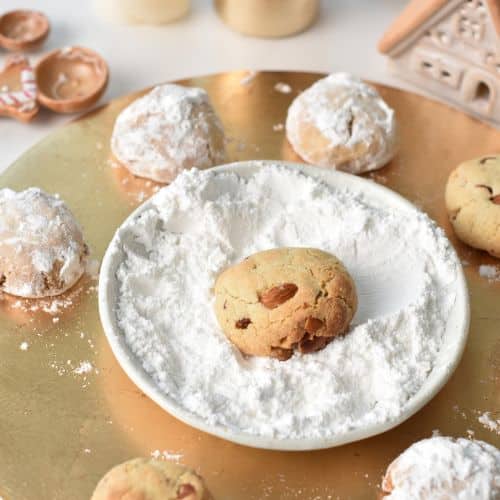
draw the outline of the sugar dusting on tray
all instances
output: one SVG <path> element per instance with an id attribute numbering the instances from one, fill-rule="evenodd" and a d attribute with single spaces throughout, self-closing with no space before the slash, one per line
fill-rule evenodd
<path id="1" fill-rule="evenodd" d="M 247 180 L 234 174 L 193 170 L 185 172 L 153 199 L 153 205 L 122 227 L 111 246 L 111 251 L 122 253 L 123 260 L 116 272 L 119 290 L 116 317 L 128 344 L 161 389 L 190 412 L 209 422 L 254 435 L 293 438 L 326 437 L 400 416 L 410 398 L 416 394 L 430 374 L 441 346 L 447 318 L 455 299 L 456 261 L 446 236 L 424 213 L 373 205 L 357 193 L 333 188 L 291 169 L 273 166 L 261 169 Z M 356 282 L 361 303 L 350 332 L 316 354 L 294 355 L 287 363 L 271 359 L 243 357 L 222 335 L 213 312 L 212 286 L 219 271 L 257 251 L 278 246 L 313 246 L 335 254 L 343 261 Z"/>

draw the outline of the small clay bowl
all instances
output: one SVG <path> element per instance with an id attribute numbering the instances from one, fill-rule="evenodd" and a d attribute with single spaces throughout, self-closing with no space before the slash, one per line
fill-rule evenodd
<path id="1" fill-rule="evenodd" d="M 50 52 L 39 61 L 35 68 L 35 76 L 38 87 L 38 100 L 44 106 L 58 113 L 71 113 L 84 110 L 96 103 L 103 93 L 107 85 L 109 74 L 107 64 L 101 56 L 92 50 L 81 47 L 68 47 Z"/>
<path id="2" fill-rule="evenodd" d="M 39 12 L 30 10 L 15 10 L 3 14 L 0 18 L 0 46 L 12 51 L 21 51 L 33 48 L 39 45 L 48 36 L 50 29 L 49 21 L 45 15 Z"/>

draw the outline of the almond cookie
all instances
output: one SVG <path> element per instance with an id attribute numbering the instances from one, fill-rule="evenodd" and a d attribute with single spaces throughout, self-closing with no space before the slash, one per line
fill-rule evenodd
<path id="1" fill-rule="evenodd" d="M 414 443 L 390 464 L 382 481 L 383 498 L 387 500 L 451 500 L 455 499 L 472 500 L 491 500 L 500 498 L 500 451 L 493 446 L 482 441 L 459 438 L 459 439 L 438 436 Z"/>
<path id="2" fill-rule="evenodd" d="M 354 282 L 340 261 L 332 255 L 317 249 L 303 248 L 278 248 L 254 254 L 240 263 L 225 270 L 217 279 L 215 285 L 215 312 L 222 329 L 228 338 L 245 354 L 274 357 L 283 360 L 290 358 L 295 350 L 305 354 L 322 349 L 336 336 L 346 332 L 357 307 L 357 300 Z"/>
<path id="3" fill-rule="evenodd" d="M 286 132 L 288 140 L 297 154 L 310 163 L 358 174 L 379 168 L 391 160 L 395 154 L 397 142 L 396 123 L 394 112 L 380 96 L 375 89 L 354 76 L 344 73 L 335 73 L 318 81 L 294 99 L 288 111 L 286 123 Z"/>
<path id="4" fill-rule="evenodd" d="M 117 117 L 111 139 L 111 150 L 118 161 L 135 175 L 148 178 L 158 182 L 171 182 L 182 170 L 195 167 L 201 169 L 207 168 L 223 162 L 225 158 L 224 135 L 221 123 L 210 103 L 207 93 L 203 89 L 166 84 L 157 87 L 125 108 Z"/>
<path id="5" fill-rule="evenodd" d="M 121 464 L 110 470 L 99 482 L 90 500 L 211 500 L 212 498 L 201 477 L 189 468 L 169 462 L 154 459 L 136 458 Z"/>
<path id="6" fill-rule="evenodd" d="M 484 156 L 484 157 L 462 163 L 450 174 L 446 188 L 445 197 L 449 218 L 456 234 L 459 239 L 473 247 L 484 250 L 493 256 L 500 258 L 500 156 Z"/>
<path id="7" fill-rule="evenodd" d="M 19 297 L 38 298 L 61 294 L 75 284 L 84 273 L 88 249 L 84 241 L 81 229 L 67 205 L 60 199 L 37 188 L 30 188 L 24 191 L 18 192 L 6 188 L 0 190 L 0 290 Z"/>

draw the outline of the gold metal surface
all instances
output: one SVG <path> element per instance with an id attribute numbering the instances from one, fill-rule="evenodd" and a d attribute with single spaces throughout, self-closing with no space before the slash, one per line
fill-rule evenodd
<path id="1" fill-rule="evenodd" d="M 319 8 L 319 0 L 214 0 L 216 10 L 224 22 L 233 29 L 247 35 L 259 37 L 285 37 L 304 30 L 312 24 L 317 16 Z"/>
<path id="2" fill-rule="evenodd" d="M 252 449 L 226 442 L 188 427 L 161 410 L 130 382 L 112 355 L 99 323 L 95 282 L 87 277 L 64 297 L 70 305 L 55 313 L 29 311 L 30 306 L 50 308 L 50 302 L 21 301 L 4 296 L 0 301 L 0 493 L 4 500 L 87 500 L 99 478 L 114 464 L 158 449 L 199 470 L 218 500 L 282 499 L 375 499 L 382 473 L 389 462 L 407 446 L 437 430 L 446 435 L 461 436 L 473 435 L 500 447 L 500 437 L 477 421 L 480 414 L 490 410 L 493 418 L 500 418 L 500 282 L 489 282 L 478 275 L 478 264 L 500 264 L 484 253 L 469 248 L 455 240 L 445 214 L 443 196 L 447 173 L 462 160 L 489 153 L 500 153 L 500 132 L 445 106 L 400 90 L 378 86 L 384 98 L 395 108 L 401 127 L 401 151 L 392 164 L 368 176 L 402 194 L 428 212 L 447 232 L 460 255 L 468 264 L 465 268 L 471 296 L 472 320 L 468 345 L 458 369 L 444 389 L 422 410 L 397 428 L 382 435 L 342 447 L 314 452 L 277 452 Z M 23 188 L 34 185 L 62 195 L 83 225 L 95 258 L 101 258 L 116 228 L 139 202 L 155 190 L 155 184 L 136 178 L 109 163 L 109 139 L 116 114 L 139 94 L 123 97 L 52 134 L 21 157 L 0 178 L 0 187 Z M 301 73 L 261 73 L 243 86 L 244 71 L 185 80 L 181 83 L 206 88 L 229 136 L 228 154 L 231 161 L 250 159 L 297 159 L 286 142 L 284 132 L 273 126 L 284 123 L 287 107 L 296 94 L 316 81 L 321 75 Z M 289 95 L 273 90 L 276 82 L 287 82 L 294 91 Z M 87 361 L 93 366 L 87 374 L 80 363 Z"/>

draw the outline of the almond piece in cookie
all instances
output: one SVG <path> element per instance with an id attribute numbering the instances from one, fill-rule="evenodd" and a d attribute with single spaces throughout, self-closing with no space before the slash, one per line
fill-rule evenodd
<path id="1" fill-rule="evenodd" d="M 357 308 L 357 300 L 354 282 L 340 261 L 332 255 L 317 249 L 303 248 L 280 248 L 257 253 L 221 273 L 215 284 L 215 312 L 224 334 L 245 354 L 271 357 L 283 360 L 290 358 L 296 350 L 304 354 L 317 351 L 325 347 L 333 338 L 346 332 Z"/>

